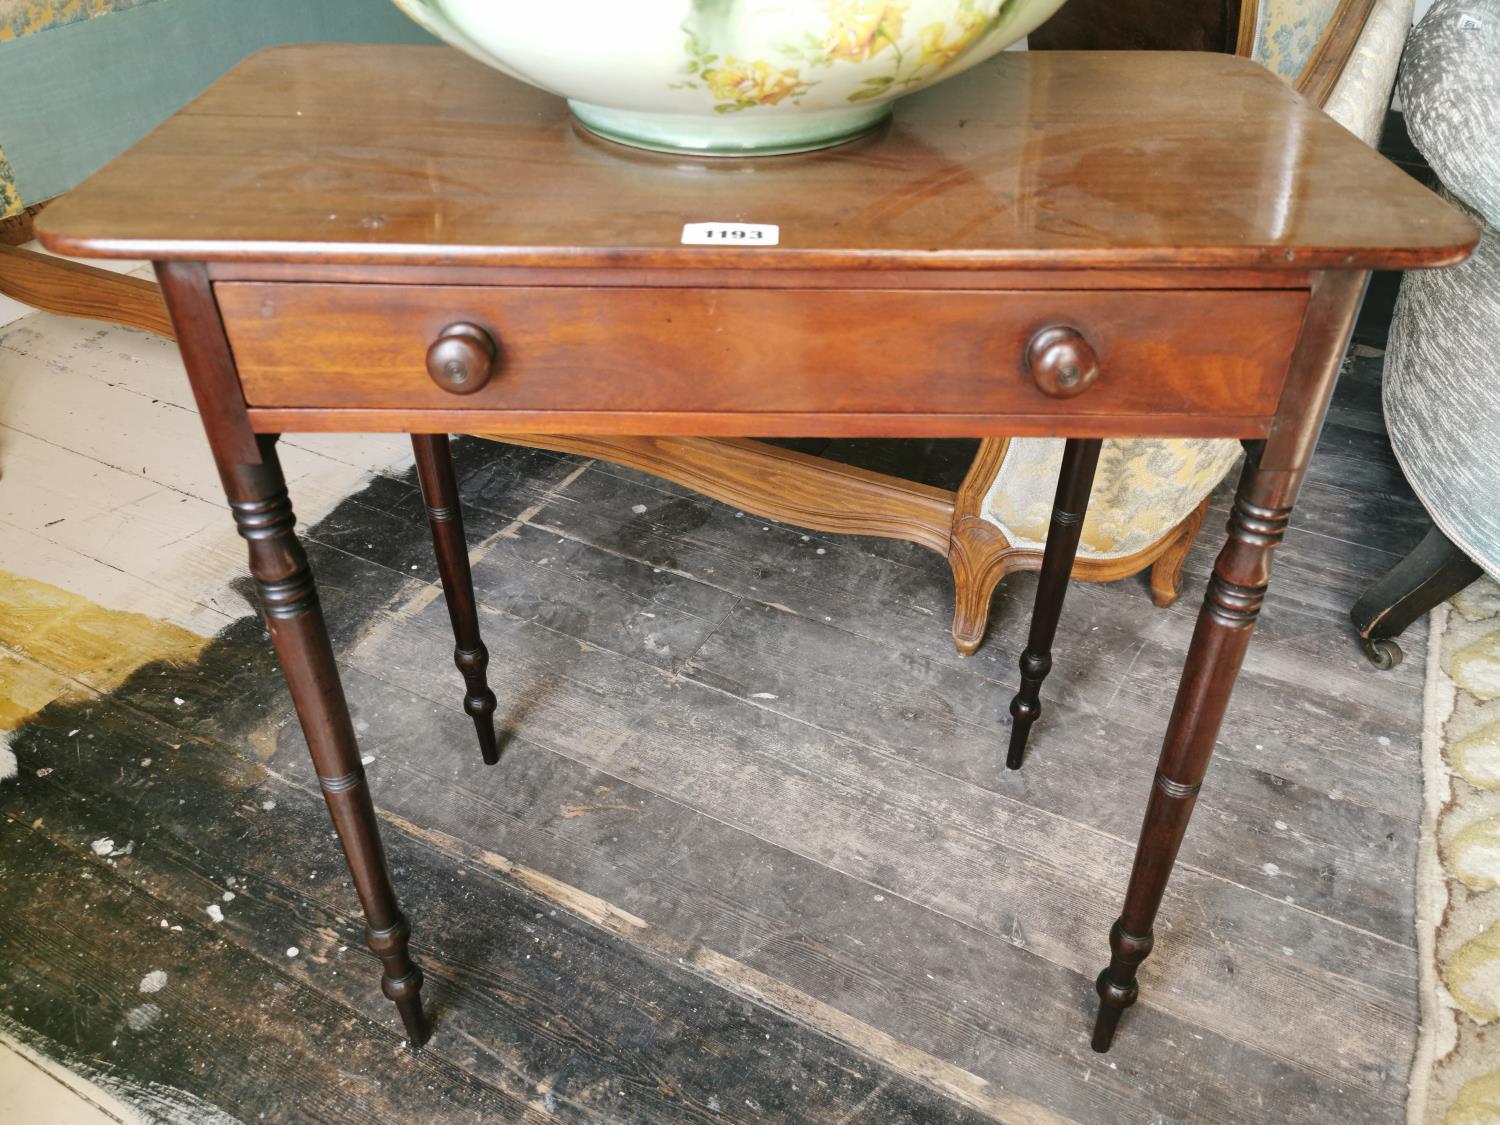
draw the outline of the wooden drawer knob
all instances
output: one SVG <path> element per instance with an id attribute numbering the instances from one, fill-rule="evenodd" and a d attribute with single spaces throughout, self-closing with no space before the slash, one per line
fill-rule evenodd
<path id="1" fill-rule="evenodd" d="M 1093 384 L 1099 373 L 1098 357 L 1093 348 L 1077 329 L 1063 324 L 1040 329 L 1032 338 L 1026 350 L 1026 365 L 1038 388 L 1049 396 L 1063 398 L 1077 396 Z"/>
<path id="2" fill-rule="evenodd" d="M 447 326 L 427 351 L 427 369 L 434 382 L 443 389 L 455 394 L 471 394 L 485 386 L 493 373 L 497 351 L 496 344 L 488 332 L 475 325 L 461 322 Z"/>

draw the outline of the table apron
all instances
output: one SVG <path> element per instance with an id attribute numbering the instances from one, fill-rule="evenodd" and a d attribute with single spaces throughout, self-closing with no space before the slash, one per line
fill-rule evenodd
<path id="1" fill-rule="evenodd" d="M 1002 291 L 547 288 L 220 282 L 213 288 L 255 429 L 326 429 L 703 434 L 867 433 L 871 436 L 1038 434 L 1259 437 L 1273 417 L 1307 303 L 1305 290 Z M 1077 329 L 1098 357 L 1099 378 L 1073 398 L 1046 394 L 1027 367 L 1027 345 L 1040 330 L 1059 323 Z M 428 377 L 425 358 L 432 343 L 453 323 L 477 324 L 499 345 L 494 375 L 475 393 L 457 396 Z"/>

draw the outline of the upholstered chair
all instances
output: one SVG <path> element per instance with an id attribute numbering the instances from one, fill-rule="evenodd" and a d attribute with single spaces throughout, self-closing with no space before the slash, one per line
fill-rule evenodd
<path id="1" fill-rule="evenodd" d="M 1383 377 L 1384 413 L 1394 452 L 1410 485 L 1435 525 L 1423 541 L 1362 597 L 1351 612 L 1372 663 L 1387 669 L 1400 661 L 1401 651 L 1394 638 L 1415 620 L 1486 572 L 1500 579 L 1500 0 L 1437 0 L 1413 32 L 1402 69 L 1400 89 L 1409 136 L 1437 177 L 1442 191 L 1481 225 L 1481 241 L 1471 257 L 1450 271 L 1410 271 L 1403 278 L 1391 325 Z"/>

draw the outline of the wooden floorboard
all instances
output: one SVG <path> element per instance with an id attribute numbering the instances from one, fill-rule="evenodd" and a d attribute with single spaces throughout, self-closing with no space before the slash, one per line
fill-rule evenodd
<path id="1" fill-rule="evenodd" d="M 410 909 L 429 923 L 415 945 L 427 968 L 429 1003 L 446 1030 L 443 1046 L 413 1054 L 404 1046 L 376 987 L 377 966 L 360 947 L 360 927 L 317 795 L 208 741 L 159 724 L 130 705 L 133 694 L 180 689 L 199 669 L 146 669 L 121 698 L 53 708 L 19 740 L 28 765 L 46 772 L 25 803 L 6 804 L 0 863 L 20 905 L 0 923 L 0 999 L 5 1015 L 40 1038 L 63 1043 L 128 1085 L 177 1090 L 246 1118 L 346 1121 L 551 1119 L 668 1121 L 759 1115 L 782 1120 L 839 1121 L 861 1106 L 882 1121 L 980 1120 L 922 1084 L 879 1067 L 849 1046 L 795 1023 L 611 934 L 414 834 L 387 828 L 388 849 Z M 238 663 L 252 638 L 224 638 L 204 661 Z M 147 973 L 166 972 L 166 986 L 146 992 Z"/>
<path id="2" fill-rule="evenodd" d="M 545 747 L 670 797 L 681 805 L 797 852 L 868 886 L 868 896 L 896 894 L 980 931 L 997 949 L 1015 944 L 1076 972 L 1081 987 L 1092 977 L 1098 949 L 1079 936 L 1107 931 L 1128 865 L 1130 843 L 997 792 L 920 768 L 863 740 L 838 737 L 639 662 L 496 614 L 484 623 L 498 650 L 513 654 L 492 678 L 498 692 L 521 708 L 511 721 Z M 1181 871 L 1170 895 L 1174 940 L 1165 941 L 1154 973 L 1176 969 L 1171 996 L 1157 1001 L 1202 1026 L 1294 1060 L 1319 1053 L 1332 1036 L 1378 1091 L 1405 1077 L 1385 1070 L 1409 1015 L 1396 990 L 1406 979 L 1409 949 L 1188 867 Z M 450 680 L 437 661 L 445 647 L 441 606 L 424 610 L 426 629 L 378 630 L 375 645 L 349 654 L 354 666 L 397 682 L 427 686 L 419 693 L 436 700 Z M 1147 790 L 1149 766 L 1143 759 L 1138 793 Z M 1236 939 L 1232 956 L 1222 948 L 1229 934 Z M 1259 1013 L 1253 1022 L 1239 1018 L 1249 1008 Z"/>
<path id="3" fill-rule="evenodd" d="M 1141 580 L 1071 590 L 1027 768 L 1000 769 L 1006 711 L 1035 582 L 1020 574 L 1001 584 L 987 645 L 963 659 L 948 638 L 952 585 L 942 558 L 909 544 L 848 539 L 778 526 L 620 468 L 465 438 L 455 449 L 491 671 L 509 741 L 499 767 L 478 763 L 414 480 L 386 471 L 304 527 L 439 1028 L 420 1057 L 399 1047 L 287 701 L 242 579 L 212 602 L 232 622 L 191 667 L 146 666 L 110 695 L 56 702 L 13 738 L 23 775 L 1 789 L 0 998 L 6 1029 L 130 1088 L 244 1119 L 814 1120 L 1399 1121 L 1418 1011 L 1412 908 L 1419 791 L 1422 632 L 1404 639 L 1406 665 L 1377 674 L 1351 640 L 1346 607 L 1423 529 L 1377 424 L 1379 355 L 1366 347 L 1346 372 L 1164 907 L 1142 994 L 1108 1057 L 1087 1049 L 1093 977 L 1103 962 L 1174 681 L 1226 511 L 1221 488 L 1177 607 L 1155 609 Z M 963 447 L 932 442 L 919 449 L 826 448 L 863 464 L 898 463 L 947 485 Z M 161 410 L 123 389 L 87 417 Z M 93 458 L 119 483 L 134 475 L 111 437 Z M 364 453 L 307 443 L 306 471 Z M 138 983 L 152 967 L 167 972 L 173 990 L 148 1001 Z M 183 504 L 207 519 L 206 495 L 182 473 Z M 150 534 L 169 539 L 176 514 L 164 508 Z M 212 586 L 213 545 L 191 597 Z M 27 336 L 26 364 L 54 353 Z"/>
<path id="4" fill-rule="evenodd" d="M 449 1120 L 481 1121 L 520 1114 L 526 1099 L 480 1083 L 438 1055 L 406 1052 L 384 1027 L 296 980 L 267 957 L 256 957 L 214 932 L 207 916 L 140 889 L 101 860 L 50 838 L 43 812 L 40 827 L 30 828 L 10 816 L 0 820 L 0 871 L 9 887 L 45 879 L 45 887 L 8 895 L 7 914 L 0 931 L 0 1000 L 8 1024 L 39 1050 L 61 1042 L 145 1112 L 182 1121 L 213 1120 L 202 1107 L 255 1105 L 270 1118 L 370 1123 L 437 1113 Z M 204 872 L 198 894 L 220 897 Z M 61 830 L 74 827 L 63 814 L 53 814 Z"/>

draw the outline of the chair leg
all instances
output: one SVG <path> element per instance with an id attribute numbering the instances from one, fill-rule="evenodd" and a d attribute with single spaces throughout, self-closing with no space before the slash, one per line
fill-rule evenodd
<path id="1" fill-rule="evenodd" d="M 957 652 L 970 657 L 977 651 L 985 636 L 994 592 L 1006 572 L 1006 561 L 1014 552 L 996 527 L 980 518 L 968 515 L 955 524 L 949 547 L 948 558 L 954 581 L 955 601 L 952 634 Z"/>
<path id="2" fill-rule="evenodd" d="M 1180 595 L 1182 587 L 1182 568 L 1205 518 L 1211 496 L 1205 496 L 1199 506 L 1178 525 L 1171 543 L 1152 565 L 1150 575 L 1150 588 L 1153 604 L 1159 608 L 1167 608 L 1174 604 Z"/>
<path id="3" fill-rule="evenodd" d="M 1363 642 L 1366 655 L 1379 669 L 1390 669 L 1402 660 L 1401 649 L 1392 638 L 1403 632 L 1414 620 L 1466 587 L 1482 574 L 1482 570 L 1434 525 L 1417 547 L 1364 593 L 1351 610 L 1351 619 Z"/>
<path id="4" fill-rule="evenodd" d="M 1040 688 L 1052 665 L 1051 649 L 1073 566 L 1102 445 L 1101 439 L 1069 439 L 1065 446 L 1026 649 L 1020 660 L 1021 688 L 1010 704 L 1012 724 L 1006 767 L 1019 770 L 1023 760 L 1030 729 L 1040 713 Z"/>
<path id="5" fill-rule="evenodd" d="M 454 661 L 467 686 L 463 708 L 474 720 L 484 763 L 493 765 L 498 762 L 499 752 L 493 718 L 498 702 L 485 681 L 489 656 L 480 636 L 474 591 L 448 435 L 411 435 L 419 481 L 432 533 L 441 581 L 455 637 Z"/>

